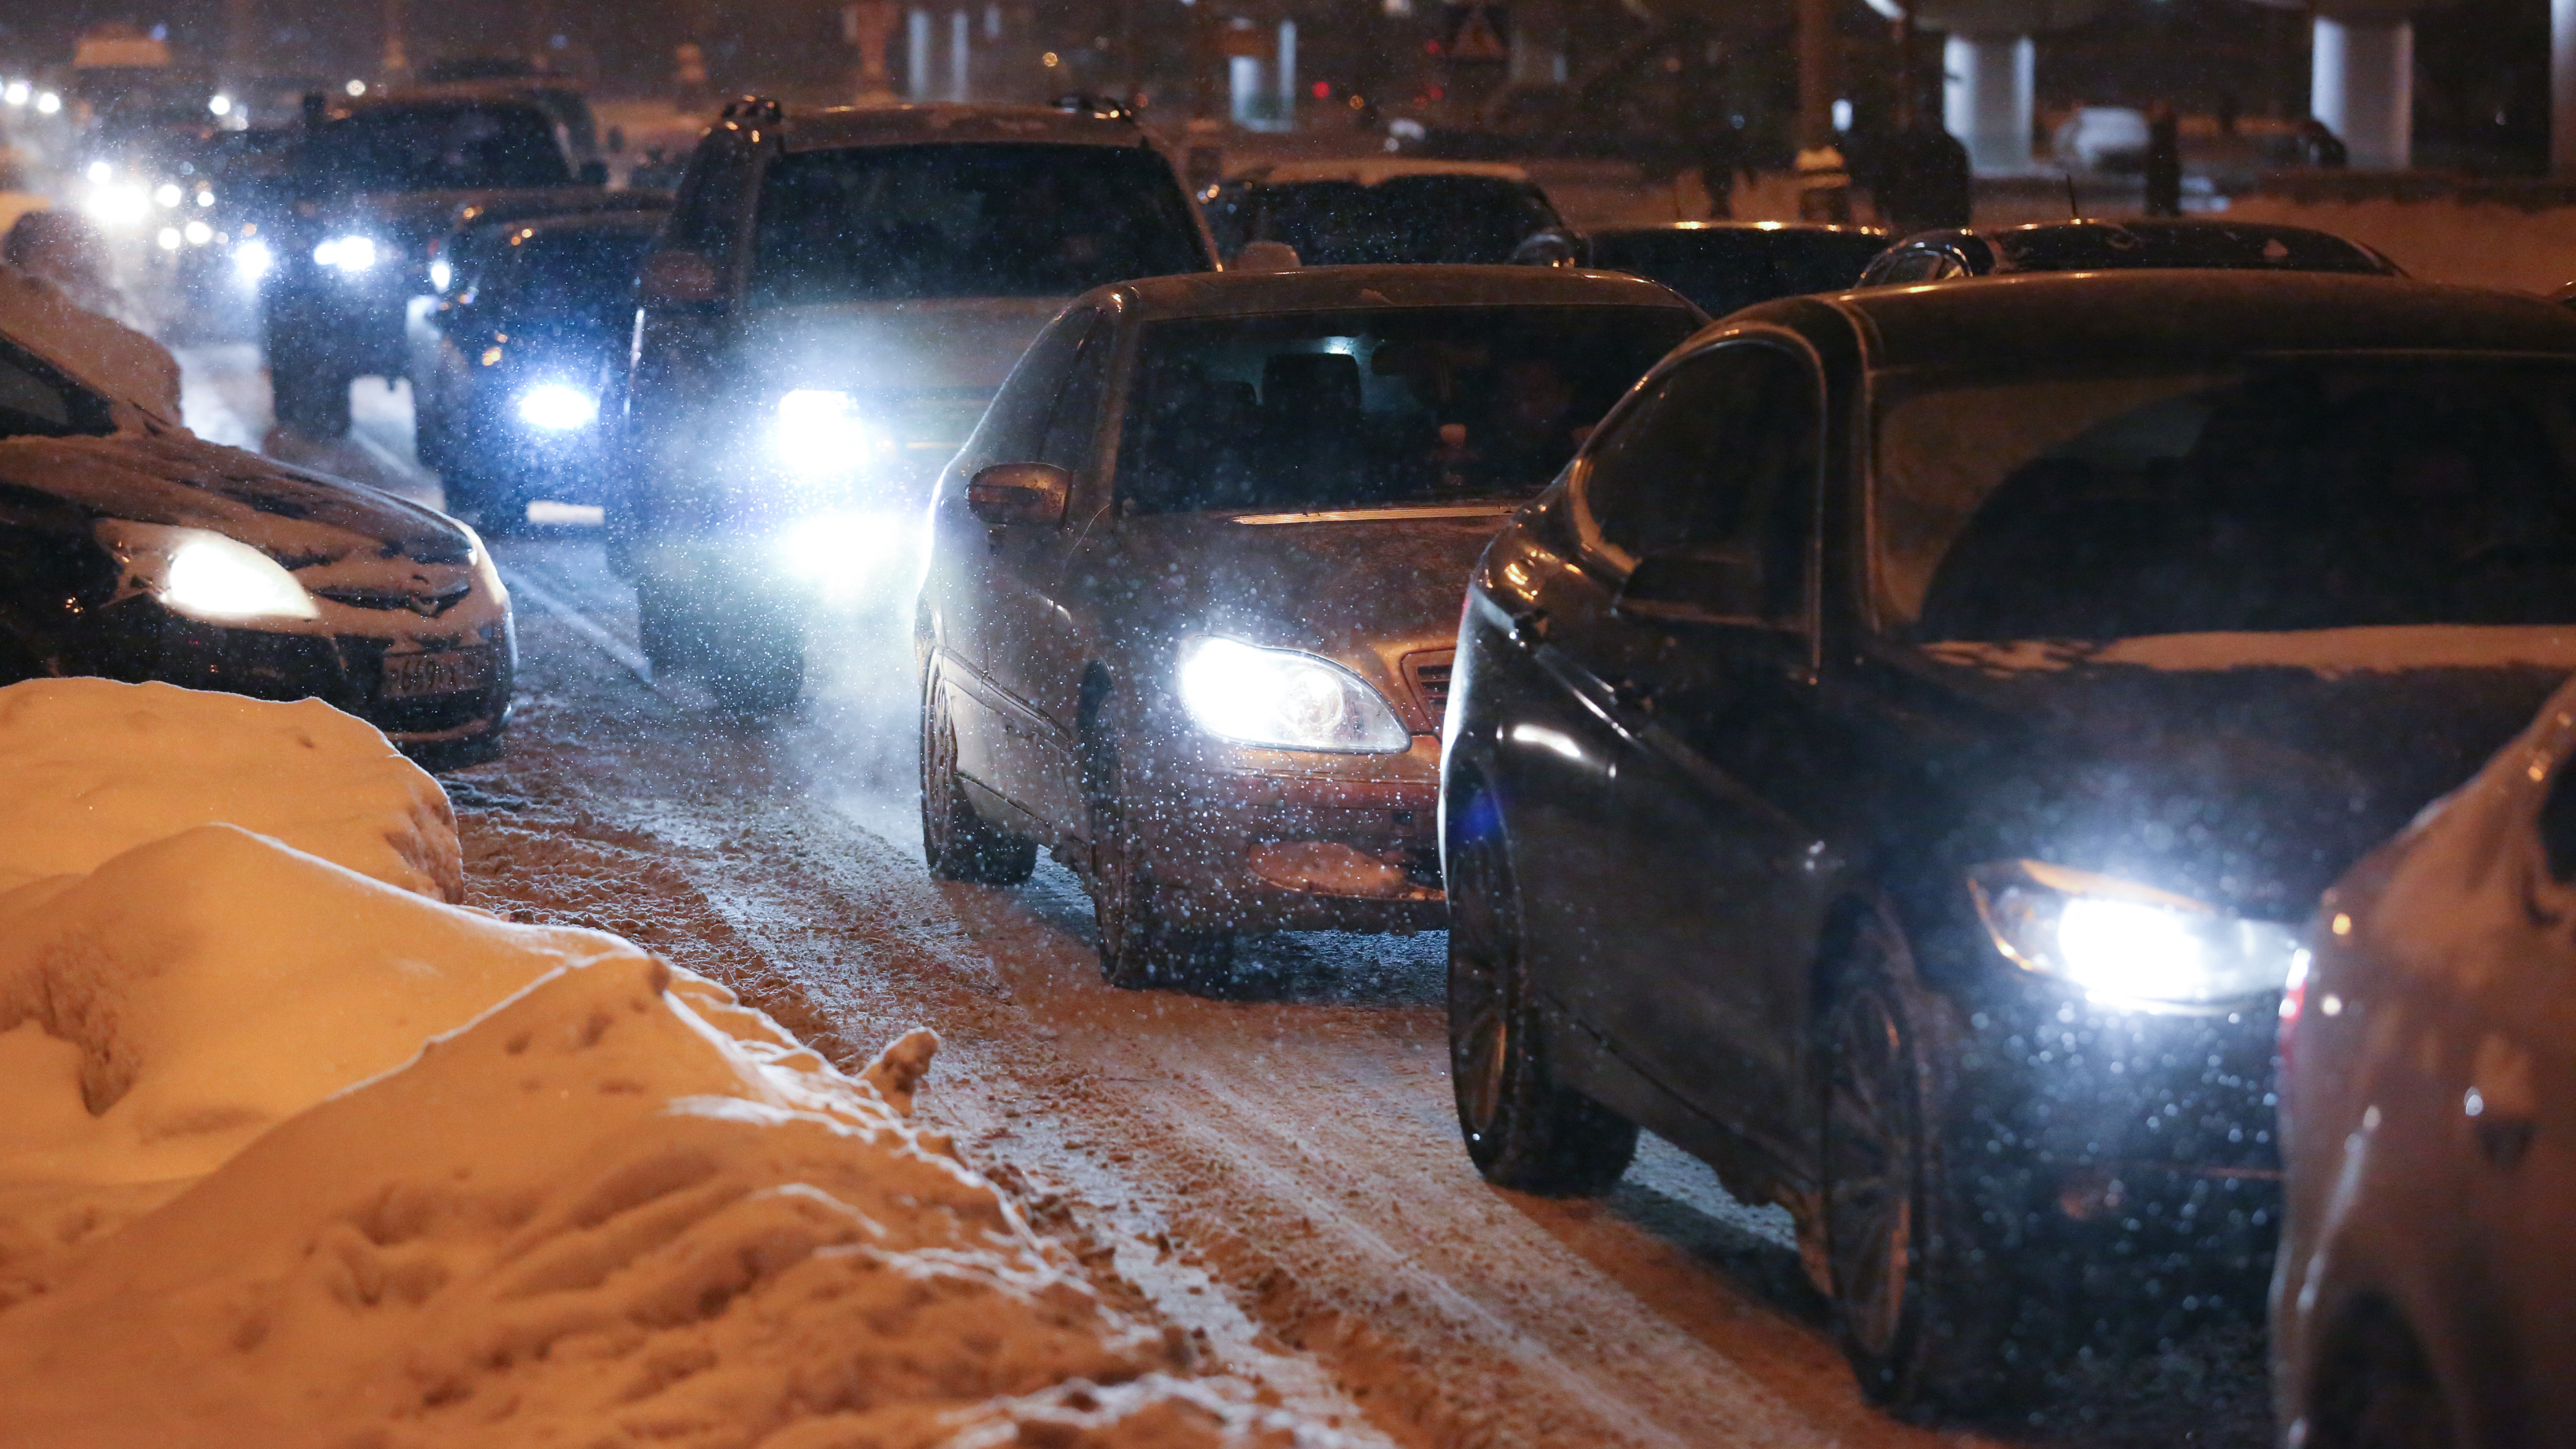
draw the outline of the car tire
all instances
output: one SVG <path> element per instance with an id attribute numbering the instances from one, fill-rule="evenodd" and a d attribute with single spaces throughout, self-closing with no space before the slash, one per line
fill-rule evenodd
<path id="1" fill-rule="evenodd" d="M 940 879 L 1000 886 L 1025 882 L 1034 872 L 1038 848 L 1034 841 L 985 822 L 968 799 L 958 775 L 956 729 L 936 674 L 925 673 L 921 718 L 921 800 L 926 863 L 932 875 Z"/>
<path id="2" fill-rule="evenodd" d="M 665 588 L 648 580 L 638 580 L 636 585 L 639 646 L 656 677 L 677 673 L 697 661 L 696 637 L 683 604 Z"/>
<path id="3" fill-rule="evenodd" d="M 1085 752 L 1089 834 L 1088 889 L 1094 905 L 1102 974 L 1111 985 L 1126 990 L 1161 986 L 1195 990 L 1214 986 L 1230 975 L 1236 942 L 1233 932 L 1182 928 L 1171 921 L 1165 893 L 1156 883 L 1152 862 L 1133 826 L 1134 813 L 1147 798 L 1113 730 L 1096 733 Z"/>
<path id="4" fill-rule="evenodd" d="M 1593 1196 L 1605 1192 L 1626 1172 L 1639 1140 L 1636 1124 L 1556 1081 L 1540 1016 L 1523 965 L 1515 884 L 1504 842 L 1495 834 L 1454 844 L 1448 863 L 1451 916 L 1449 937 L 1448 1014 L 1453 1088 L 1461 1131 L 1470 1160 L 1487 1180 L 1501 1187 L 1548 1196 Z"/>
<path id="5" fill-rule="evenodd" d="M 1831 978 L 1820 1014 L 1815 1058 L 1819 1076 L 1822 1234 L 1838 1339 L 1866 1398 L 1895 1409 L 1939 1406 L 1962 1412 L 1990 1408 L 2022 1387 L 2025 1355 L 2008 1353 L 2019 1293 L 2003 1255 L 1984 1252 L 1986 1224 L 1974 1179 L 1959 1167 L 1960 1150 L 1944 1130 L 1967 1029 L 1952 1003 L 1915 983 L 1901 935 L 1873 911 L 1858 922 Z"/>
<path id="6" fill-rule="evenodd" d="M 282 427 L 317 441 L 346 436 L 351 424 L 350 388 L 355 378 L 331 360 L 321 345 L 292 328 L 271 328 L 267 348 L 275 422 Z"/>

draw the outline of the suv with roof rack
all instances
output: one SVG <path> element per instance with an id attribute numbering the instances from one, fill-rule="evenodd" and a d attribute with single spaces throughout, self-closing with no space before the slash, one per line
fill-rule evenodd
<path id="1" fill-rule="evenodd" d="M 909 597 L 913 549 L 932 483 L 1034 336 L 1073 297 L 1112 280 L 1217 269 L 1212 242 L 1166 152 L 1127 114 L 1101 106 L 922 105 L 807 110 L 752 97 L 730 104 L 687 164 L 672 221 L 643 264 L 622 424 L 625 483 L 612 507 L 611 559 L 637 586 L 641 641 L 656 670 L 696 670 L 726 706 L 753 715 L 785 708 L 802 691 L 804 618 L 819 599 L 893 605 Z"/>

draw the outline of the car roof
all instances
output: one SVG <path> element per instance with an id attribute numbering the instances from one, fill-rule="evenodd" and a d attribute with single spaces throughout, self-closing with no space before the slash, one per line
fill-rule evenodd
<path id="1" fill-rule="evenodd" d="M 1123 294 L 1138 317 L 1151 320 L 1374 308 L 1534 305 L 1579 305 L 1665 307 L 1696 311 L 1686 299 L 1662 285 L 1625 273 L 1508 265 L 1410 264 L 1310 268 L 1286 271 L 1198 273 L 1125 281 L 1096 290 L 1094 297 Z"/>
<path id="2" fill-rule="evenodd" d="M 1728 319 L 1728 325 L 1766 321 L 1799 327 L 1813 323 L 1817 306 L 1836 308 L 1860 330 L 1875 368 L 1959 364 L 2007 370 L 2056 364 L 2093 366 L 2143 360 L 2184 362 L 2283 352 L 2436 351 L 2566 354 L 2576 358 L 2576 313 L 2527 295 L 2378 276 L 2234 270 L 2169 270 L 2016 274 L 1854 291 L 1819 299 L 1792 299 L 1756 305 Z"/>
<path id="3" fill-rule="evenodd" d="M 778 122 L 784 150 L 798 152 L 876 145 L 973 142 L 1015 142 L 1132 147 L 1148 143 L 1145 131 L 1130 119 L 1050 106 L 952 103 L 929 103 L 855 107 L 783 108 Z"/>
<path id="4" fill-rule="evenodd" d="M 2315 228 L 2280 223 L 2200 217 L 2196 218 L 2072 219 L 1999 227 L 1921 234 L 1904 240 L 1938 244 L 1945 238 L 1973 237 L 1986 243 L 1995 255 L 1998 270 L 2077 270 L 2087 254 L 2134 253 L 2137 265 L 2192 267 L 2196 258 L 2215 258 L 2223 253 L 2287 270 L 2317 270 L 2326 262 L 2341 270 L 2394 271 L 2394 265 L 2371 249 L 2342 236 Z"/>
<path id="5" fill-rule="evenodd" d="M 1229 180 L 1266 184 L 1293 184 L 1341 181 L 1370 187 L 1398 177 L 1433 176 L 1475 177 L 1528 183 L 1530 177 L 1523 168 L 1509 163 L 1437 160 L 1421 158 L 1356 158 L 1352 159 L 1315 159 L 1269 163 L 1244 169 Z"/>
<path id="6" fill-rule="evenodd" d="M 668 220 L 668 209 L 592 211 L 545 215 L 492 224 L 503 228 L 545 235 L 577 232 L 624 232 L 648 236 L 656 234 Z"/>

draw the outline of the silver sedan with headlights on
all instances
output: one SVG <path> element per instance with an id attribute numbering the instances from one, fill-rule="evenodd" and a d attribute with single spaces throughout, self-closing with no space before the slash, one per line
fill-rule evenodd
<path id="1" fill-rule="evenodd" d="M 271 698 L 319 697 L 378 726 L 401 748 L 435 768 L 466 764 L 498 753 L 510 700 L 516 652 L 508 596 L 476 535 L 460 523 L 367 487 L 301 471 L 196 438 L 177 422 L 165 391 L 147 382 L 169 359 L 147 340 L 43 296 L 37 283 L 0 283 L 0 682 L 72 674 L 164 682 Z"/>
<path id="2" fill-rule="evenodd" d="M 1096 909 L 1104 974 L 1118 985 L 1207 984 L 1225 971 L 1238 933 L 1273 929 L 1415 930 L 1447 921 L 1434 835 L 1440 728 L 1464 573 L 1503 520 L 1549 481 L 1638 375 L 1701 320 L 1677 294 L 1635 278 L 1505 267 L 1388 267 L 1148 279 L 1101 288 L 1077 300 L 1034 343 L 938 486 L 930 563 L 918 611 L 925 849 L 935 875 L 991 883 L 1026 878 L 1043 844 L 1087 881 Z"/>

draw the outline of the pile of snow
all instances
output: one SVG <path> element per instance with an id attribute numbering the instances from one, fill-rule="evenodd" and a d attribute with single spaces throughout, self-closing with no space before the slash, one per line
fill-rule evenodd
<path id="1" fill-rule="evenodd" d="M 389 884 L 454 903 L 463 900 L 462 867 L 452 808 L 435 780 L 400 755 L 375 728 L 318 700 L 281 703 L 152 683 L 129 684 L 97 679 L 31 680 L 0 691 L 0 892 L 49 875 L 86 872 L 136 846 L 209 822 L 236 824 Z"/>
<path id="2" fill-rule="evenodd" d="M 181 370 L 171 351 L 141 332 L 85 307 L 53 280 L 18 267 L 0 266 L 0 334 L 108 397 L 121 429 L 131 430 L 147 421 L 169 429 L 180 426 Z"/>
<path id="3" fill-rule="evenodd" d="M 1034 1235 L 1012 1202 L 907 1115 L 937 1038 L 916 1031 L 859 1077 L 846 1076 L 720 988 L 605 932 L 514 925 L 223 823 L 194 825 L 0 895 L 0 1210 L 0 1438 L 14 1449 L 176 1443 L 211 1449 L 563 1445 L 799 1449 L 1047 1443 L 1072 1446 L 1327 1445 L 1339 1437 L 1262 1404 L 1238 1381 L 1190 1377 L 1190 1342 L 1103 1300 L 1064 1249 Z M 163 749 L 206 765 L 208 799 L 315 798 L 266 743 L 229 755 L 207 738 L 172 731 Z M 120 758 L 94 791 L 58 762 L 42 777 L 68 824 L 130 779 Z M 17 806 L 10 834 L 45 828 L 33 810 Z M 115 807 L 128 830 L 145 818 L 130 800 Z"/>

